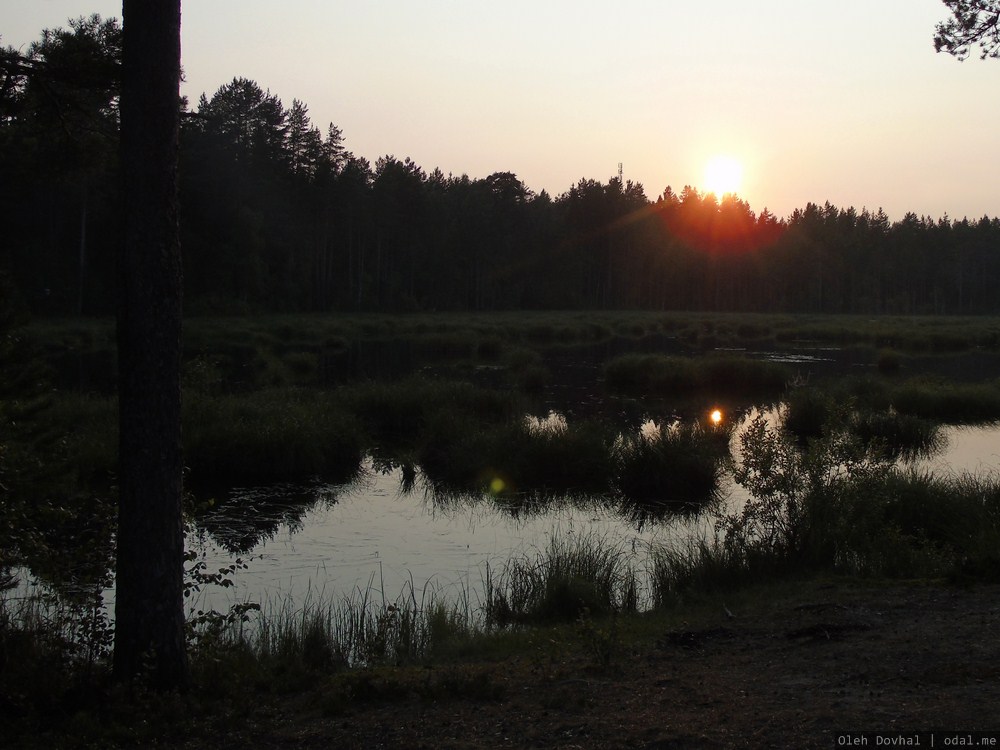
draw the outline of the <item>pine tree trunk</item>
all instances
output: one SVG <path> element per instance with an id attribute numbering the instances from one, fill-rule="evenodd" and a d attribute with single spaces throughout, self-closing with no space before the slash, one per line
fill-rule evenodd
<path id="1" fill-rule="evenodd" d="M 121 141 L 124 187 L 124 240 L 121 259 L 118 322 L 120 441 L 120 491 L 117 548 L 114 672 L 117 679 L 129 679 L 143 672 L 161 689 L 184 686 L 187 676 L 183 608 L 183 535 L 181 509 L 182 473 L 180 410 L 181 267 L 177 220 L 176 175 L 179 112 L 180 0 L 123 0 L 124 41 L 121 110 Z"/>

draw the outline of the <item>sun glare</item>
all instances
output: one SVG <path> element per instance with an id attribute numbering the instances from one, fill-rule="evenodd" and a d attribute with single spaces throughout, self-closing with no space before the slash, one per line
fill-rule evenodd
<path id="1" fill-rule="evenodd" d="M 705 189 L 719 197 L 728 194 L 734 194 L 738 192 L 742 177 L 742 165 L 735 159 L 729 156 L 719 155 L 712 158 L 705 167 Z"/>

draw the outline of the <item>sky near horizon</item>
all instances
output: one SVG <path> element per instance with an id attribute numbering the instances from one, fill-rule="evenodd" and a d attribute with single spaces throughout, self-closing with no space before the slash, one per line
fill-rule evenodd
<path id="1" fill-rule="evenodd" d="M 667 186 L 705 188 L 704 170 L 711 157 L 724 153 L 743 165 L 740 195 L 752 208 L 786 216 L 810 202 L 884 210 L 896 221 L 908 211 L 937 218 L 1000 216 L 1000 60 L 980 61 L 976 50 L 965 63 L 933 50 L 934 26 L 948 16 L 941 0 L 757 0 L 722 0 L 698 4 L 673 0 L 509 0 L 503 4 L 464 0 L 284 0 L 185 0 L 182 10 L 183 88 L 193 105 L 236 77 L 251 78 L 290 106 L 295 97 L 307 104 L 312 121 L 324 132 L 331 121 L 342 129 L 347 149 L 374 162 L 381 156 L 409 157 L 426 170 L 480 178 L 497 171 L 514 171 L 529 188 L 559 196 L 582 178 L 606 181 L 623 168 L 624 178 L 642 183 L 651 200 Z M 0 45 L 24 49 L 45 29 L 68 25 L 68 19 L 91 14 L 121 18 L 120 0 L 1 0 Z"/>

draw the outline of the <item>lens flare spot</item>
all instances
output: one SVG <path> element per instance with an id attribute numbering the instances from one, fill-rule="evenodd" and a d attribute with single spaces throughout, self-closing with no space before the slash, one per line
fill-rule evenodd
<path id="1" fill-rule="evenodd" d="M 491 493 L 496 494 L 501 494 L 506 488 L 506 484 L 502 478 L 498 477 L 494 477 L 490 483 L 490 489 Z"/>

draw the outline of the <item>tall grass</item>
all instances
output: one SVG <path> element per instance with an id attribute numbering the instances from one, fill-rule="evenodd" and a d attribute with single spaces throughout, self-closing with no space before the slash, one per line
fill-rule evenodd
<path id="1" fill-rule="evenodd" d="M 657 545 L 652 548 L 647 563 L 647 568 L 650 605 L 655 609 L 665 609 L 682 603 L 691 595 L 710 595 L 717 592 L 732 590 L 751 582 L 751 566 L 749 560 L 734 553 L 733 549 L 721 543 L 720 539 L 698 538 L 677 546 L 669 545 Z"/>
<path id="2" fill-rule="evenodd" d="M 289 388 L 258 391 L 250 394 L 209 397 L 194 393 L 184 401 L 184 440 L 185 462 L 195 483 L 234 482 L 248 484 L 258 484 L 317 476 L 333 481 L 344 481 L 355 474 L 360 466 L 362 445 L 359 430 L 351 415 L 329 393 Z"/>
<path id="3" fill-rule="evenodd" d="M 1000 381 L 986 383 L 964 384 L 925 378 L 915 378 L 901 384 L 892 391 L 893 404 L 898 411 L 929 419 L 935 419 L 952 424 L 975 424 L 1000 420 Z"/>
<path id="4" fill-rule="evenodd" d="M 637 611 L 639 598 L 639 584 L 637 575 L 623 546 L 610 544 L 593 536 L 571 537 L 552 535 L 547 548 L 531 556 L 527 554 L 509 559 L 498 572 L 488 569 L 485 574 L 483 614 L 487 627 L 503 627 L 514 624 L 534 624 L 576 620 L 582 615 L 597 616 Z"/>
<path id="5" fill-rule="evenodd" d="M 410 663 L 428 658 L 448 641 L 467 637 L 472 633 L 471 613 L 458 602 L 445 602 L 429 587 L 418 593 L 410 586 L 394 600 L 386 601 L 371 581 L 369 586 L 337 601 L 310 600 L 297 604 L 283 602 L 275 608 L 266 607 L 254 624 L 233 635 L 251 647 L 258 662 L 302 675 L 348 668 Z"/>

